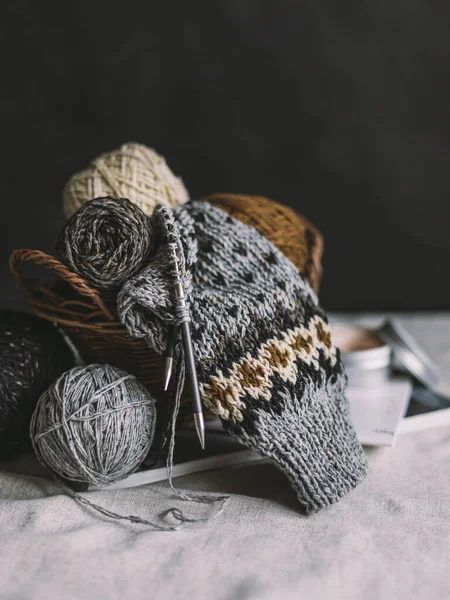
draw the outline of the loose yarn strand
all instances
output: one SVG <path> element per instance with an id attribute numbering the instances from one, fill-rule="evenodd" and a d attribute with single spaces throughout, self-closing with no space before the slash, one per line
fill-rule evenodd
<path id="1" fill-rule="evenodd" d="M 136 524 L 140 524 L 152 527 L 156 530 L 161 531 L 174 531 L 184 527 L 184 522 L 180 517 L 178 509 L 170 508 L 161 515 L 166 516 L 172 515 L 176 521 L 180 521 L 175 525 L 166 525 L 158 524 L 150 520 L 134 515 L 124 515 L 110 510 L 90 500 L 84 496 L 70 488 L 60 476 L 53 472 L 54 479 L 66 490 L 69 496 L 82 505 L 90 508 L 102 515 L 115 520 L 125 520 Z M 66 423 L 74 417 L 75 413 L 71 415 L 66 416 L 65 406 L 62 406 L 63 416 L 62 423 L 58 426 L 65 427 Z M 121 379 L 107 386 L 99 391 L 103 391 L 112 387 L 116 387 L 131 376 L 126 376 Z M 48 429 L 40 434 L 40 436 L 36 436 L 36 440 L 50 433 L 55 427 Z M 70 431 L 65 431 L 70 440 L 72 437 Z M 77 412 L 87 407 L 83 405 Z M 132 403 L 133 406 L 139 403 Z"/>
<path id="2" fill-rule="evenodd" d="M 181 499 L 204 504 L 214 504 L 221 501 L 221 506 L 215 514 L 207 517 L 189 518 L 180 509 L 178 513 L 179 518 L 184 522 L 205 522 L 222 513 L 229 496 L 222 496 L 212 497 L 208 495 L 189 495 L 176 489 L 173 483 L 172 475 L 176 433 L 176 423 L 180 408 L 182 394 L 185 382 L 185 358 L 183 346 L 178 342 L 175 347 L 176 355 L 176 364 L 178 362 L 177 383 L 173 410 L 171 416 L 169 446 L 166 465 L 169 484 L 173 492 Z M 186 262 L 178 229 L 171 212 L 167 209 L 165 222 L 167 238 L 166 242 L 173 265 L 172 274 L 174 287 L 180 284 L 183 288 L 183 280 L 186 273 Z M 181 306 L 175 303 L 176 322 L 178 327 L 184 322 L 190 322 L 190 312 L 188 306 Z M 183 290 L 187 298 L 187 290 L 183 289 Z"/>
<path id="3" fill-rule="evenodd" d="M 60 478 L 55 478 L 77 502 L 92 509 L 106 517 L 116 520 L 123 520 L 152 527 L 160 531 L 177 531 L 189 523 L 207 522 L 212 518 L 219 516 L 223 511 L 226 503 L 229 499 L 228 495 L 217 496 L 199 495 L 193 496 L 183 493 L 174 486 L 172 474 L 174 461 L 176 423 L 180 407 L 182 393 L 185 381 L 185 375 L 184 352 L 180 346 L 177 351 L 179 360 L 177 360 L 178 366 L 177 383 L 175 399 L 170 419 L 169 438 L 169 445 L 166 463 L 167 474 L 170 487 L 176 496 L 183 500 L 204 504 L 214 504 L 221 501 L 221 506 L 214 514 L 203 517 L 188 517 L 181 509 L 173 507 L 164 512 L 162 516 L 172 516 L 179 523 L 175 525 L 161 525 L 147 519 L 134 515 L 123 515 L 107 509 L 89 500 L 85 497 L 69 488 Z"/>
<path id="4" fill-rule="evenodd" d="M 161 525 L 147 519 L 133 515 L 123 515 L 107 509 L 94 502 L 90 501 L 85 497 L 69 488 L 63 481 L 58 478 L 56 478 L 59 484 L 64 487 L 72 498 L 82 505 L 86 506 L 107 517 L 116 520 L 125 520 L 133 523 L 145 525 L 152 527 L 157 530 L 162 531 L 174 531 L 184 527 L 184 522 L 179 518 L 178 509 L 174 508 L 169 509 L 161 516 L 172 515 L 176 520 L 181 521 L 176 525 Z"/>
<path id="5" fill-rule="evenodd" d="M 215 514 L 207 517 L 189 518 L 179 509 L 178 516 L 182 522 L 205 522 L 221 514 L 230 496 L 222 496 L 212 497 L 208 495 L 198 495 L 192 496 L 180 491 L 174 486 L 172 476 L 176 435 L 176 425 L 181 403 L 181 398 L 185 382 L 185 358 L 183 346 L 178 339 L 175 345 L 175 361 L 178 365 L 177 374 L 177 383 L 173 409 L 171 414 L 169 444 L 166 466 L 169 484 L 175 495 L 184 500 L 204 504 L 214 504 L 221 501 L 221 506 Z M 173 286 L 181 285 L 187 299 L 187 291 L 183 283 L 186 273 L 186 261 L 177 225 L 174 219 L 173 212 L 169 209 L 165 209 L 163 213 L 163 220 L 166 230 L 166 245 L 173 264 L 172 272 Z M 175 303 L 176 323 L 178 327 L 183 323 L 191 320 L 188 305 L 183 307 Z"/>
<path id="6" fill-rule="evenodd" d="M 212 496 L 201 494 L 195 496 L 186 494 L 177 489 L 174 485 L 172 475 L 175 445 L 175 440 L 176 424 L 181 402 L 181 396 L 183 391 L 185 380 L 185 369 L 184 352 L 181 346 L 178 348 L 179 362 L 175 399 L 171 419 L 169 446 L 166 465 L 168 480 L 171 488 L 175 495 L 184 500 L 204 504 L 213 504 L 221 502 L 221 505 L 215 514 L 205 517 L 192 518 L 186 517 L 183 511 L 177 509 L 179 518 L 183 522 L 205 522 L 220 515 L 229 499 L 228 495 Z"/>
<path id="7" fill-rule="evenodd" d="M 175 399 L 169 419 L 167 431 L 162 445 L 163 449 L 168 441 L 168 449 L 166 461 L 167 474 L 170 487 L 176 496 L 183 500 L 206 504 L 222 503 L 218 511 L 212 515 L 204 517 L 188 517 L 180 508 L 172 507 L 162 513 L 161 518 L 171 516 L 177 523 L 164 525 L 136 515 L 125 515 L 109 510 L 70 488 L 61 476 L 52 471 L 55 480 L 67 491 L 68 495 L 81 505 L 87 507 L 108 518 L 115 520 L 122 520 L 151 527 L 159 531 L 175 531 L 184 527 L 189 523 L 206 522 L 222 513 L 225 504 L 229 496 L 210 497 L 205 495 L 191 496 L 180 491 L 174 486 L 172 475 L 173 468 L 176 430 L 176 423 L 180 407 L 181 397 L 185 381 L 185 375 L 184 354 L 181 346 L 176 346 L 177 382 Z M 87 407 L 86 403 L 72 413 L 66 412 L 66 406 L 61 404 L 62 417 L 61 422 L 45 429 L 35 436 L 35 444 L 58 429 L 63 428 L 71 445 L 78 445 L 73 433 L 67 426 L 70 421 L 82 421 L 91 420 L 91 417 L 80 415 Z M 111 391 L 119 387 L 129 380 L 133 381 L 134 377 L 126 375 L 108 384 L 91 397 L 91 401 L 106 391 Z M 140 406 L 144 401 L 128 403 L 128 407 Z M 79 468 L 89 475 L 80 462 Z M 116 412 L 113 408 L 102 414 Z M 58 396 L 56 400 L 58 404 L 60 399 Z M 94 419 L 98 415 L 93 415 Z"/>

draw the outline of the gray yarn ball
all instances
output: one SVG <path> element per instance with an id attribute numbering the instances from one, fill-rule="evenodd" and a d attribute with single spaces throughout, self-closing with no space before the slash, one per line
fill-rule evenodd
<path id="1" fill-rule="evenodd" d="M 155 401 L 146 389 L 134 376 L 112 366 L 95 364 L 84 367 L 75 367 L 58 378 L 39 399 L 31 421 L 30 434 L 36 456 L 43 465 L 59 479 L 103 485 L 107 485 L 125 477 L 137 469 L 149 452 L 153 439 L 156 421 Z"/>
<path id="2" fill-rule="evenodd" d="M 139 207 L 125 198 L 104 197 L 95 199 L 85 203 L 68 221 L 61 232 L 55 248 L 58 258 L 74 272 L 80 275 L 100 291 L 108 291 L 117 289 L 144 265 L 152 246 L 152 233 L 148 218 Z"/>

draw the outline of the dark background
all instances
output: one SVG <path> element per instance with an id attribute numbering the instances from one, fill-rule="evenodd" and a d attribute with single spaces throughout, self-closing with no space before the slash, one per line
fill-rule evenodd
<path id="1" fill-rule="evenodd" d="M 0 246 L 1 306 L 18 306 L 20 296 L 7 269 L 7 258 L 12 248 L 29 247 L 50 251 L 62 222 L 61 190 L 66 180 L 100 152 L 112 150 L 125 141 L 138 141 L 151 146 L 164 155 L 175 173 L 182 176 L 192 196 L 217 191 L 263 194 L 290 205 L 307 215 L 324 233 L 326 245 L 321 301 L 329 309 L 450 309 L 450 162 L 450 4 L 443 1 L 421 0 L 295 1 L 195 0 L 174 2 L 9 0 L 1 3 L 0 33 L 1 79 L 0 89 L 1 181 Z"/>

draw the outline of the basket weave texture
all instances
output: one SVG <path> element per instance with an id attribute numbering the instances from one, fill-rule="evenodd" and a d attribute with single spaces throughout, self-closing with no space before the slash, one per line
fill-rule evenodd
<path id="1" fill-rule="evenodd" d="M 124 326 L 119 321 L 114 304 L 104 299 L 98 290 L 90 286 L 86 280 L 70 271 L 65 265 L 52 256 L 37 250 L 22 249 L 13 251 L 10 258 L 10 268 L 25 296 L 25 300 L 34 313 L 43 318 L 58 324 L 64 330 L 75 345 L 86 362 L 108 363 L 134 374 L 152 391 L 160 387 L 164 370 L 163 359 L 148 347 L 145 341 L 131 337 Z M 28 261 L 51 271 L 57 276 L 56 283 L 44 284 L 38 279 L 29 277 L 25 272 L 24 266 Z"/>

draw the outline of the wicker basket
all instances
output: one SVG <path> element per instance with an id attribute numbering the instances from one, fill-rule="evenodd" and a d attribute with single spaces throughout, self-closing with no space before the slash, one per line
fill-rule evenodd
<path id="1" fill-rule="evenodd" d="M 164 370 L 164 361 L 162 357 L 150 349 L 145 341 L 131 337 L 119 320 L 113 303 L 105 301 L 97 290 L 91 287 L 86 280 L 70 271 L 67 267 L 55 258 L 41 251 L 24 249 L 13 251 L 10 260 L 10 268 L 19 285 L 24 290 L 26 302 L 36 315 L 58 324 L 68 335 L 80 352 L 86 362 L 109 363 L 135 375 L 152 393 L 161 392 Z M 28 261 L 51 271 L 57 276 L 57 282 L 49 284 L 44 284 L 26 274 L 23 267 Z"/>

